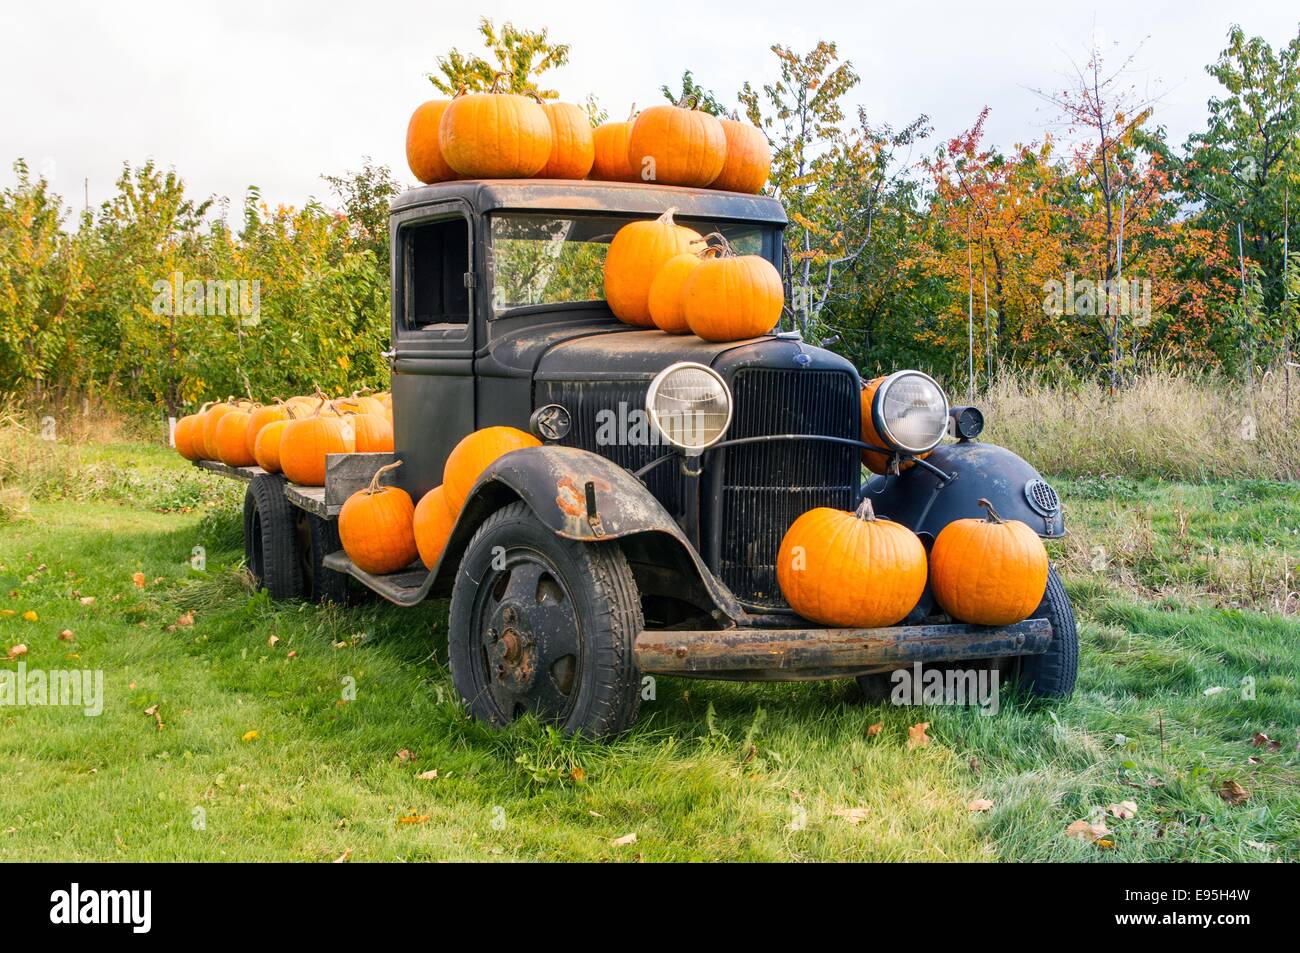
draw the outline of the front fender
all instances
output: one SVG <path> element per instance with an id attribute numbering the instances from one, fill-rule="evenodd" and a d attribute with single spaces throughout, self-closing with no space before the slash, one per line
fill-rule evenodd
<path id="1" fill-rule="evenodd" d="M 988 498 L 1002 518 L 1021 520 L 1044 538 L 1060 538 L 1066 534 L 1058 496 L 1033 466 L 1014 453 L 995 444 L 967 441 L 938 446 L 925 460 L 949 476 L 946 481 L 922 466 L 914 466 L 896 476 L 874 477 L 865 488 L 875 511 L 911 528 L 914 532 L 934 538 L 944 526 L 956 519 L 985 516 L 977 501 Z"/>

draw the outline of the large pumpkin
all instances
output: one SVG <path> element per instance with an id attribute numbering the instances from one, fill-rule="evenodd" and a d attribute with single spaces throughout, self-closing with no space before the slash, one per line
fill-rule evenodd
<path id="1" fill-rule="evenodd" d="M 325 416 L 320 413 L 322 405 L 313 416 L 289 421 L 280 436 L 279 461 L 283 473 L 292 482 L 306 486 L 323 486 L 325 481 L 327 453 L 350 453 L 355 451 L 355 435 L 351 422 L 338 416 Z"/>
<path id="2" fill-rule="evenodd" d="M 233 404 L 226 402 L 219 402 L 213 404 L 202 416 L 201 435 L 194 443 L 203 450 L 203 459 L 215 461 L 220 459 L 217 449 L 216 438 L 217 425 L 223 416 L 237 409 Z"/>
<path id="3" fill-rule="evenodd" d="M 779 320 L 784 300 L 784 290 L 779 273 L 768 260 L 757 255 L 736 255 L 724 237 L 716 234 L 710 237 L 715 243 L 705 253 L 700 265 L 686 278 L 682 290 L 682 311 L 690 330 L 703 339 L 716 342 L 732 341 L 755 337 L 770 332 Z"/>
<path id="4" fill-rule="evenodd" d="M 447 162 L 442 153 L 440 142 L 440 124 L 443 115 L 451 100 L 435 99 L 423 103 L 416 108 L 409 121 L 406 140 L 406 153 L 409 167 L 419 181 L 428 184 L 455 179 L 458 173 Z"/>
<path id="5" fill-rule="evenodd" d="M 606 300 L 613 314 L 627 324 L 644 327 L 655 327 L 649 309 L 649 288 L 660 268 L 670 259 L 677 255 L 698 250 L 703 238 L 692 229 L 676 224 L 673 219 L 674 209 L 669 208 L 658 219 L 632 222 L 620 228 L 610 243 L 605 260 L 604 285 Z"/>
<path id="6" fill-rule="evenodd" d="M 247 444 L 247 430 L 251 414 L 241 410 L 232 410 L 219 418 L 215 431 L 215 443 L 218 459 L 229 466 L 241 467 L 254 465 L 255 459 Z"/>
<path id="7" fill-rule="evenodd" d="M 700 255 L 688 252 L 673 257 L 663 264 L 651 283 L 648 296 L 648 308 L 653 323 L 662 330 L 669 333 L 682 334 L 691 332 L 682 307 L 682 289 L 686 280 L 701 263 Z"/>
<path id="8" fill-rule="evenodd" d="M 641 182 L 641 169 L 629 162 L 629 141 L 634 121 L 630 118 L 625 122 L 604 123 L 593 130 L 594 161 L 590 174 L 591 179 L 606 181 Z"/>
<path id="9" fill-rule="evenodd" d="M 203 452 L 195 443 L 195 436 L 201 432 L 201 415 L 197 413 L 183 416 L 176 423 L 173 433 L 173 442 L 176 449 L 186 460 L 195 461 L 203 458 Z"/>
<path id="10" fill-rule="evenodd" d="M 368 573 L 381 574 L 394 572 L 405 567 L 418 557 L 413 527 L 414 505 L 409 494 L 399 487 L 381 486 L 379 482 L 383 474 L 400 466 L 401 460 L 378 468 L 367 487 L 355 492 L 344 502 L 338 517 L 339 538 L 347 555 L 357 567 Z"/>
<path id="11" fill-rule="evenodd" d="M 440 146 L 447 163 L 461 175 L 468 178 L 528 178 L 539 174 L 550 158 L 552 142 L 551 126 L 543 107 L 527 96 L 509 93 L 487 92 L 458 95 L 444 110 L 440 124 Z"/>
<path id="12" fill-rule="evenodd" d="M 367 413 L 348 415 L 346 419 L 353 424 L 356 452 L 392 452 L 394 448 L 393 427 L 382 409 L 379 413 Z"/>
<path id="13" fill-rule="evenodd" d="M 482 473 L 501 456 L 516 449 L 541 446 L 541 442 L 530 434 L 508 426 L 493 426 L 473 432 L 461 440 L 448 456 L 444 468 L 443 486 L 448 508 L 452 514 L 459 514 L 474 484 Z"/>
<path id="14" fill-rule="evenodd" d="M 273 421 L 262 428 L 255 439 L 254 454 L 256 464 L 268 473 L 281 473 L 280 454 L 280 444 L 283 433 L 291 418 Z"/>
<path id="15" fill-rule="evenodd" d="M 421 561 L 430 570 L 435 568 L 446 546 L 455 523 L 455 516 L 448 507 L 443 486 L 439 485 L 426 493 L 416 506 L 413 521 L 415 538 Z"/>
<path id="16" fill-rule="evenodd" d="M 629 139 L 628 163 L 639 171 L 643 180 L 660 184 L 700 187 L 708 186 L 721 173 L 725 161 L 727 144 L 723 127 L 716 117 L 702 111 L 673 105 L 661 105 L 648 108 L 636 117 Z"/>
<path id="17" fill-rule="evenodd" d="M 274 405 L 264 406 L 257 406 L 251 410 L 247 424 L 245 441 L 249 456 L 255 458 L 257 437 L 265 426 L 277 420 L 286 420 L 290 418 L 291 413 L 283 402 L 278 402 Z"/>
<path id="18" fill-rule="evenodd" d="M 552 141 L 549 159 L 540 172 L 539 177 L 563 179 L 585 179 L 591 171 L 595 156 L 595 150 L 592 127 L 586 113 L 576 105 L 560 102 L 545 102 L 543 106 L 551 129 Z"/>
<path id="19" fill-rule="evenodd" d="M 726 141 L 726 156 L 721 172 L 710 184 L 709 188 L 745 193 L 756 194 L 761 192 L 770 173 L 771 159 L 771 148 L 764 133 L 751 124 L 730 118 L 720 118 Z"/>
<path id="20" fill-rule="evenodd" d="M 1044 543 L 1029 526 L 1018 520 L 1002 521 L 988 500 L 980 498 L 979 505 L 987 510 L 987 519 L 969 518 L 954 521 L 945 526 L 933 543 L 931 555 L 931 583 L 934 596 L 943 610 L 958 621 L 986 625 L 1007 625 L 1028 618 L 1040 604 L 1047 585 L 1049 562 Z"/>
<path id="21" fill-rule="evenodd" d="M 777 573 L 780 590 L 791 607 L 804 618 L 832 627 L 872 628 L 897 624 L 917 605 L 926 584 L 926 554 L 920 539 L 903 525 L 875 517 L 869 500 L 865 498 L 855 514 L 824 507 L 811 510 L 798 517 L 782 539 L 777 561 Z"/>
<path id="22" fill-rule="evenodd" d="M 383 415 L 385 408 L 383 402 L 373 396 L 365 396 L 355 393 L 350 397 L 340 398 L 331 402 L 331 406 L 339 413 L 368 414 L 376 414 Z"/>

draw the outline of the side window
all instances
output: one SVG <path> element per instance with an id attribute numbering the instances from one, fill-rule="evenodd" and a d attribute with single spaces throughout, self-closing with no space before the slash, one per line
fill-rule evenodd
<path id="1" fill-rule="evenodd" d="M 432 331 L 443 329 L 458 334 L 470 321 L 470 293 L 465 284 L 465 274 L 470 271 L 469 252 L 469 223 L 461 215 L 403 228 L 403 247 L 405 302 L 404 326 L 407 330 Z"/>

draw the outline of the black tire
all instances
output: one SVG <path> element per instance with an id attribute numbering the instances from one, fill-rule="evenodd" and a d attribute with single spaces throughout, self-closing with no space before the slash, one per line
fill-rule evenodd
<path id="1" fill-rule="evenodd" d="M 300 571 L 302 579 L 302 598 L 320 604 L 331 602 L 345 605 L 351 600 L 353 591 L 349 576 L 326 568 L 323 563 L 324 557 L 342 549 L 338 533 L 337 520 L 326 519 L 300 509 L 296 512 L 295 533 L 298 542 Z"/>
<path id="2" fill-rule="evenodd" d="M 620 733 L 634 722 L 639 706 L 641 677 L 635 661 L 634 641 L 643 624 L 638 588 L 623 553 L 614 543 L 585 543 L 562 539 L 542 524 L 525 504 L 519 501 L 495 512 L 481 525 L 469 543 L 456 576 L 450 604 L 449 662 L 453 681 L 470 713 L 483 722 L 502 726 L 528 713 L 569 733 L 599 740 Z"/>
<path id="3" fill-rule="evenodd" d="M 265 589 L 274 600 L 296 599 L 301 593 L 303 584 L 292 507 L 284 496 L 284 479 L 278 475 L 264 474 L 252 479 L 246 491 L 244 505 L 244 533 L 246 564 L 259 589 Z"/>
<path id="4" fill-rule="evenodd" d="M 1079 650 L 1076 622 L 1072 606 L 1054 566 L 1050 566 L 1043 602 L 1031 617 L 1048 619 L 1052 623 L 1053 637 L 1046 654 L 1021 657 L 1017 680 L 1019 685 L 1032 697 L 1057 699 L 1068 697 L 1073 693 L 1077 677 Z"/>

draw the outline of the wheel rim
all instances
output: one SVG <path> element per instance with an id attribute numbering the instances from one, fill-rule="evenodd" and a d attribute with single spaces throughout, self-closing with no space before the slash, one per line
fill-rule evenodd
<path id="1" fill-rule="evenodd" d="M 530 711 L 542 722 L 563 722 L 573 710 L 580 686 L 583 638 L 573 600 L 558 570 L 544 555 L 530 550 L 509 550 L 499 562 L 504 568 L 491 567 L 479 585 L 475 615 L 481 680 L 502 720 L 509 722 Z"/>

